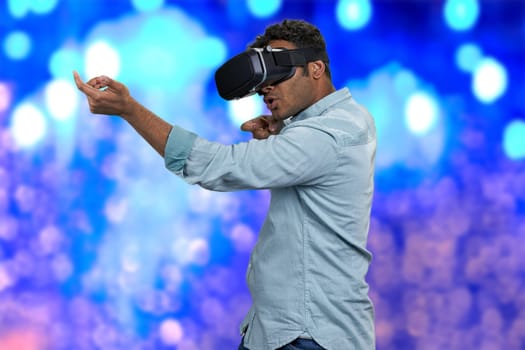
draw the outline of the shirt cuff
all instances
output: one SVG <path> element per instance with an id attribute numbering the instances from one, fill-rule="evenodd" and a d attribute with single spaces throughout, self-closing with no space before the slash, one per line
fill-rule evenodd
<path id="1" fill-rule="evenodd" d="M 190 153 L 197 135 L 180 127 L 174 125 L 168 137 L 164 153 L 165 168 L 177 174 L 181 174 L 187 159 Z"/>

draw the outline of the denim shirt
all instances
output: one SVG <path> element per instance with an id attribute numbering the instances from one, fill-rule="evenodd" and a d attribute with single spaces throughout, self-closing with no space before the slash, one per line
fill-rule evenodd
<path id="1" fill-rule="evenodd" d="M 241 326 L 245 347 L 255 350 L 277 349 L 300 336 L 309 336 L 326 349 L 364 350 L 375 349 L 374 323 L 374 309 L 368 294 L 368 285 L 365 278 L 372 256 L 366 247 L 373 193 L 374 164 L 376 145 L 376 133 L 373 117 L 355 101 L 346 87 L 327 96 L 289 120 L 279 134 L 263 140 L 253 140 L 233 145 L 223 145 L 205 140 L 188 131 L 174 126 L 165 149 L 165 163 L 167 168 L 188 182 L 215 191 L 233 191 L 245 189 L 270 189 L 271 197 L 269 210 L 251 255 L 246 277 L 253 303 Z"/>

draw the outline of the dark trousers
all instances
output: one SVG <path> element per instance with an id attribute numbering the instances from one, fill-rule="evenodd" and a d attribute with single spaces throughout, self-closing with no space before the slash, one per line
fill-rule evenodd
<path id="1" fill-rule="evenodd" d="M 314 341 L 315 340 L 309 339 L 297 338 L 297 339 L 290 343 L 278 349 L 279 350 L 323 350 L 323 348 Z M 250 350 L 243 346 L 243 341 L 241 341 L 241 343 L 238 348 L 238 350 Z"/>

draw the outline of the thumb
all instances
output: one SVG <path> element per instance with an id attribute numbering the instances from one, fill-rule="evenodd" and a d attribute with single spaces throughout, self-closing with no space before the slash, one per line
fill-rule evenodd
<path id="1" fill-rule="evenodd" d="M 282 129 L 284 124 L 282 120 L 277 120 L 273 119 L 269 121 L 269 129 L 270 133 L 275 134 L 279 133 L 281 129 Z"/>

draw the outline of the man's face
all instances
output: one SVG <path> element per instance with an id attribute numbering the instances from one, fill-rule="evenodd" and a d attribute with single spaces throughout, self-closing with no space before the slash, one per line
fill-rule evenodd
<path id="1" fill-rule="evenodd" d="M 260 90 L 260 94 L 264 97 L 264 101 L 267 107 L 271 111 L 272 117 L 276 120 L 282 120 L 297 114 L 315 102 L 314 98 L 313 79 L 309 76 L 304 76 L 304 67 L 297 67 L 295 74 L 289 79 L 274 85 L 267 86 Z M 268 43 L 273 48 L 296 49 L 296 45 L 284 40 L 273 40 Z"/>

